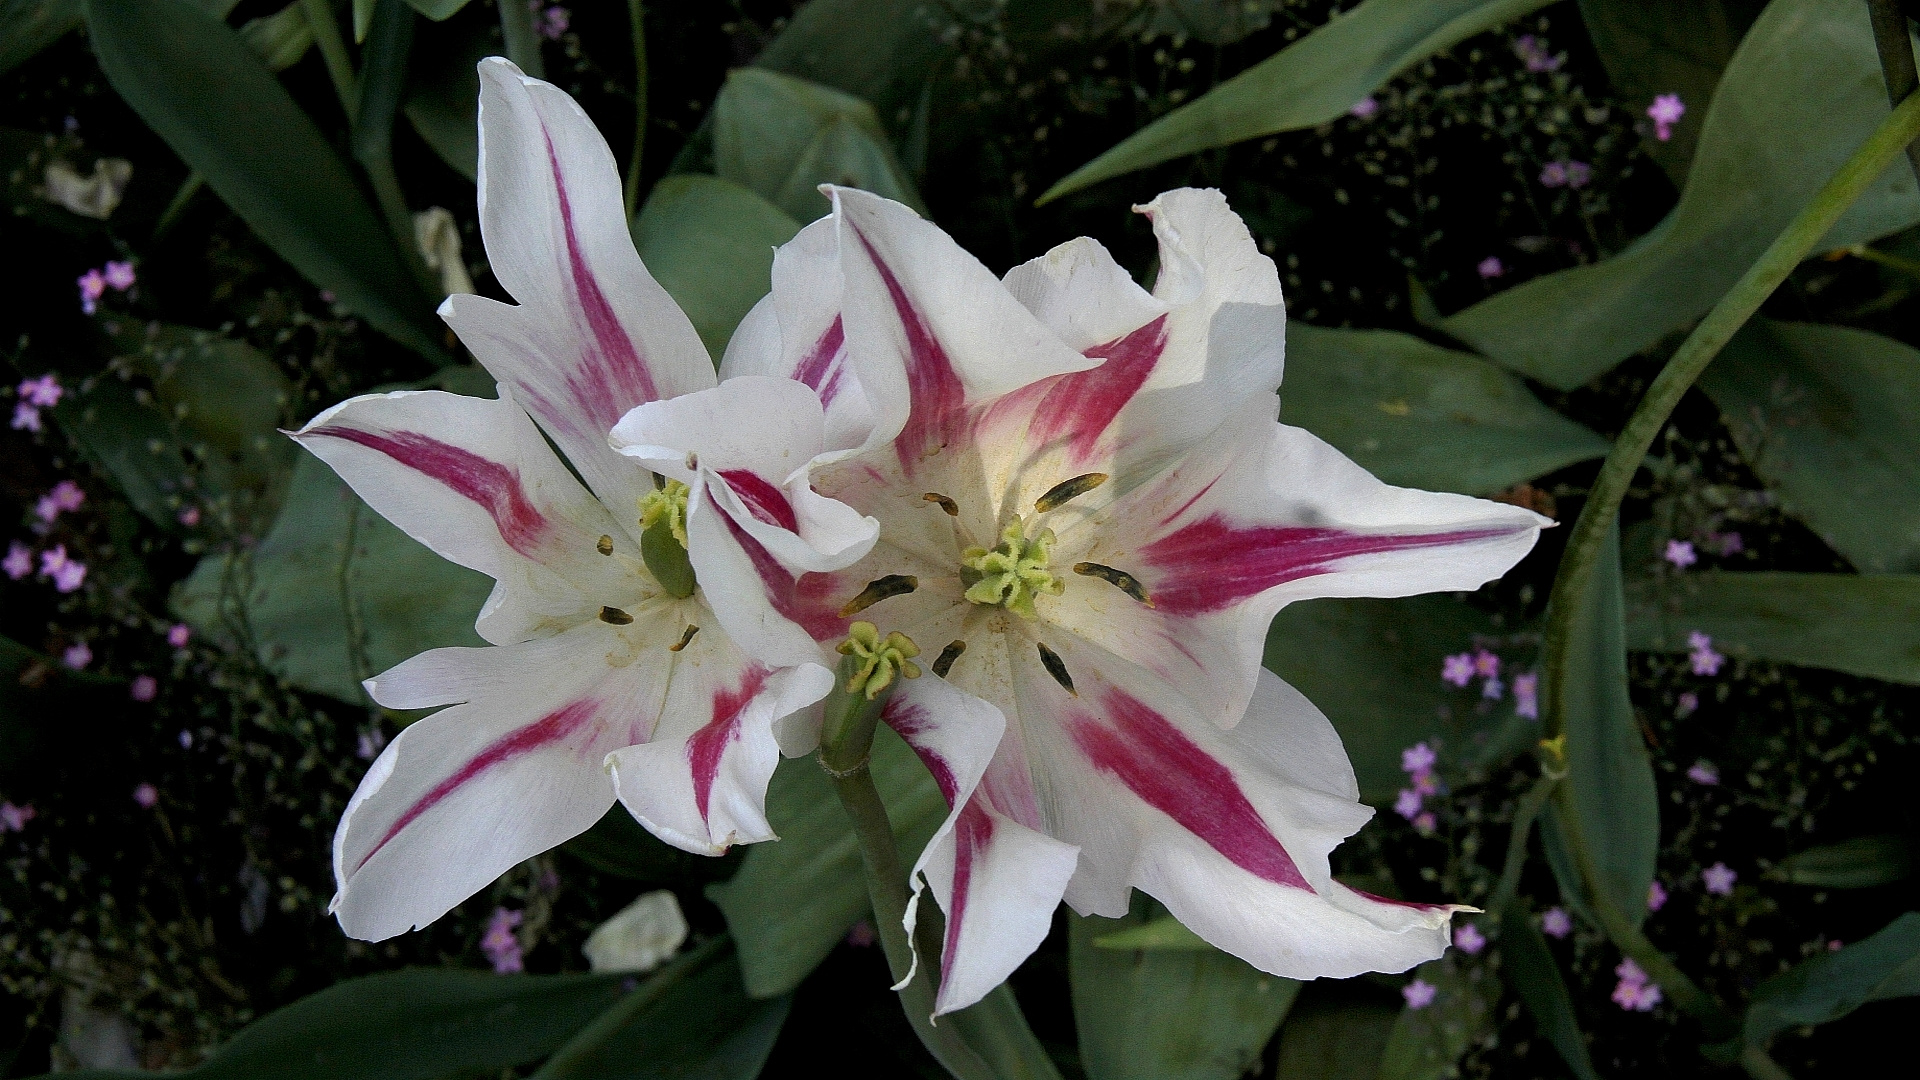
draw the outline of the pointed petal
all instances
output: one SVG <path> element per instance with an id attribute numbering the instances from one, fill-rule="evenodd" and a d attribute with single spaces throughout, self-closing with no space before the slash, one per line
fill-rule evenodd
<path id="1" fill-rule="evenodd" d="M 601 505 L 568 473 L 509 393 L 494 401 L 432 391 L 406 391 L 354 398 L 326 410 L 291 437 L 330 465 L 375 511 L 446 558 L 494 577 L 499 584 L 479 619 L 480 634 L 496 644 L 523 639 L 552 622 L 621 598 L 633 588 L 614 562 L 595 551 L 597 538 L 610 533 L 634 556 L 637 552 Z M 583 586 L 607 598 L 588 602 Z"/>
<path id="2" fill-rule="evenodd" d="M 985 402 L 1053 375 L 1097 365 L 1065 345 L 1009 293 L 1004 285 L 938 227 L 917 217 L 908 207 L 853 189 L 833 188 L 844 289 L 843 318 L 847 344 L 875 412 L 875 439 L 891 439 L 903 467 L 911 474 L 926 455 L 960 441 L 967 405 Z"/>
<path id="3" fill-rule="evenodd" d="M 1218 190 L 1185 188 L 1168 191 L 1135 211 L 1148 216 L 1159 242 L 1160 266 L 1153 295 L 1171 308 L 1167 358 L 1153 380 L 1153 388 L 1182 385 L 1202 380 L 1218 383 L 1222 393 L 1270 392 L 1280 386 L 1284 357 L 1285 308 L 1277 270 Z"/>
<path id="4" fill-rule="evenodd" d="M 1000 984 L 1046 938 L 1052 917 L 1074 868 L 1078 850 L 1026 826 L 996 808 L 980 785 L 1001 739 L 1006 720 L 997 708 L 932 676 L 903 684 L 888 703 L 882 718 L 916 750 L 948 800 L 953 812 L 925 848 L 910 875 L 916 894 L 906 922 L 912 932 L 921 890 L 930 888 L 946 916 L 935 1016 L 967 1007 Z"/>
<path id="5" fill-rule="evenodd" d="M 1059 245 L 1043 255 L 1013 268 L 1004 278 L 1006 289 L 1069 347 L 1087 354 L 1096 346 L 1123 337 L 1168 312 L 1169 305 L 1141 288 L 1101 244 L 1091 238 L 1081 237 Z"/>
<path id="6" fill-rule="evenodd" d="M 642 265 L 625 222 L 618 170 L 598 130 L 570 96 L 550 85 L 527 77 L 498 57 L 481 61 L 479 191 L 482 232 L 492 271 L 520 306 L 512 307 L 470 295 L 451 296 L 441 312 L 483 365 L 511 387 L 601 498 L 612 506 L 628 506 L 643 490 L 644 478 L 605 447 L 605 433 L 634 405 L 713 386 L 712 365 L 690 322 Z"/>

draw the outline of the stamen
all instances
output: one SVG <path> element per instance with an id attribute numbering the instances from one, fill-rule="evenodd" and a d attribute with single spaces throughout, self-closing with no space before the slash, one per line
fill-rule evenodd
<path id="1" fill-rule="evenodd" d="M 691 641 L 699 631 L 698 625 L 688 624 L 681 638 L 676 644 L 669 647 L 669 651 L 674 652 L 682 651 Z"/>
<path id="2" fill-rule="evenodd" d="M 1150 608 L 1154 608 L 1154 603 L 1137 578 L 1130 574 L 1106 565 L 1089 562 L 1078 562 L 1072 568 L 1076 574 L 1098 578 L 1104 580 L 1118 588 L 1134 599 Z"/>
<path id="3" fill-rule="evenodd" d="M 899 632 L 891 632 L 882 640 L 874 624 L 858 620 L 850 625 L 848 638 L 836 648 L 840 654 L 856 658 L 858 665 L 850 674 L 845 690 L 849 694 L 863 693 L 868 701 L 874 700 L 880 692 L 893 682 L 896 672 L 908 680 L 918 678 L 922 671 L 910 660 L 921 652 L 912 640 Z"/>
<path id="4" fill-rule="evenodd" d="M 621 609 L 609 606 L 603 606 L 598 616 L 600 620 L 612 625 L 628 625 L 635 621 L 633 616 Z"/>
<path id="5" fill-rule="evenodd" d="M 892 574 L 873 580 L 855 597 L 840 609 L 839 617 L 847 618 L 885 599 L 914 592 L 918 584 L 916 576 Z"/>
<path id="6" fill-rule="evenodd" d="M 941 652 L 931 666 L 933 674 L 943 679 L 947 676 L 953 665 L 966 649 L 966 642 L 956 639 L 947 645 Z"/>
<path id="7" fill-rule="evenodd" d="M 1100 473 L 1087 473 L 1072 478 L 1055 485 L 1042 494 L 1035 504 L 1036 511 L 1042 513 L 1048 512 L 1083 494 L 1093 490 L 1109 480 L 1108 474 Z"/>
<path id="8" fill-rule="evenodd" d="M 955 500 L 941 494 L 929 492 L 923 495 L 924 501 L 936 503 L 951 517 L 958 517 L 959 509 Z"/>
<path id="9" fill-rule="evenodd" d="M 981 547 L 968 548 L 962 554 L 962 582 L 967 586 L 964 597 L 967 601 L 982 605 L 1001 605 L 1028 620 L 1038 618 L 1034 602 L 1036 595 L 1061 595 L 1065 585 L 1049 570 L 1050 552 L 1056 536 L 1050 529 L 1043 529 L 1029 541 L 1025 535 L 1025 523 L 1016 519 L 1004 528 L 999 546 L 991 551 Z"/>
<path id="10" fill-rule="evenodd" d="M 1071 696 L 1078 697 L 1072 679 L 1060 657 L 1044 643 L 1036 642 L 1037 648 L 1042 666 Z"/>
<path id="11" fill-rule="evenodd" d="M 612 556 L 614 548 L 613 539 L 610 535 L 603 534 L 598 540 L 596 544 L 596 550 L 604 556 Z"/>

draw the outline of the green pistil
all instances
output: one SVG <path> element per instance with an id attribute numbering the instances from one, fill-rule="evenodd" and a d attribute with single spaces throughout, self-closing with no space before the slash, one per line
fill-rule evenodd
<path id="1" fill-rule="evenodd" d="M 643 560 L 656 580 L 671 595 L 683 599 L 692 595 L 697 587 L 697 580 L 688 555 L 688 540 L 685 523 L 689 490 L 686 484 L 667 478 L 655 491 L 649 492 L 640 499 L 641 551 Z"/>
<path id="2" fill-rule="evenodd" d="M 684 549 L 689 544 L 685 524 L 689 491 L 687 484 L 667 478 L 662 487 L 647 493 L 640 500 L 640 524 L 643 531 L 664 520 L 672 536 Z"/>
<path id="3" fill-rule="evenodd" d="M 893 682 L 896 671 L 906 679 L 916 679 L 921 673 L 920 668 L 909 659 L 919 655 L 919 650 L 912 640 L 899 632 L 890 632 L 883 641 L 873 623 L 858 621 L 849 625 L 849 638 L 838 646 L 838 652 L 853 658 L 844 689 L 849 695 L 862 694 L 870 702 Z"/>
<path id="4" fill-rule="evenodd" d="M 1005 528 L 1000 545 L 992 550 L 976 547 L 963 551 L 963 580 L 969 584 L 964 598 L 974 604 L 1003 606 L 1026 619 L 1037 618 L 1033 599 L 1039 594 L 1059 595 L 1064 590 L 1064 583 L 1049 571 L 1050 553 L 1055 537 L 1051 530 L 1043 529 L 1030 540 L 1025 537 L 1025 522 L 1017 520 Z"/>

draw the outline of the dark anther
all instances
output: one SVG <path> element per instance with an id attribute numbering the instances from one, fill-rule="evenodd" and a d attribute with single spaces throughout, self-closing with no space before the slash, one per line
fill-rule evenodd
<path id="1" fill-rule="evenodd" d="M 604 556 L 610 556 L 614 549 L 613 538 L 609 535 L 602 534 L 596 544 L 596 550 Z"/>
<path id="2" fill-rule="evenodd" d="M 686 628 L 679 642 L 670 647 L 670 651 L 675 652 L 682 651 L 699 631 L 699 626 L 690 624 Z"/>
<path id="3" fill-rule="evenodd" d="M 1036 643 L 1040 659 L 1044 668 L 1071 696 L 1078 697 L 1073 682 L 1061 658 L 1044 643 Z"/>
<path id="4" fill-rule="evenodd" d="M 1076 574 L 1098 578 L 1104 580 L 1118 588 L 1134 599 L 1150 608 L 1154 607 L 1153 601 L 1138 580 L 1133 575 L 1105 565 L 1089 562 L 1078 562 L 1072 568 Z"/>
<path id="5" fill-rule="evenodd" d="M 950 517 L 958 517 L 959 509 L 955 500 L 941 494 L 929 492 L 923 495 L 924 502 L 937 503 Z"/>
<path id="6" fill-rule="evenodd" d="M 634 616 L 620 609 L 609 606 L 603 606 L 599 614 L 599 620 L 614 625 L 626 625 L 634 622 Z"/>
<path id="7" fill-rule="evenodd" d="M 966 649 L 966 645 L 964 641 L 956 639 L 947 645 L 941 652 L 931 666 L 932 673 L 941 678 L 945 678 L 953 665 Z"/>
<path id="8" fill-rule="evenodd" d="M 917 589 L 917 577 L 893 574 L 882 577 L 871 582 L 855 597 L 846 604 L 839 612 L 840 617 L 847 618 L 890 597 L 911 593 Z"/>
<path id="9" fill-rule="evenodd" d="M 1044 513 L 1063 505 L 1069 501 L 1098 487 L 1109 479 L 1108 473 L 1087 473 L 1072 478 L 1055 485 L 1044 493 L 1035 503 L 1036 511 Z"/>

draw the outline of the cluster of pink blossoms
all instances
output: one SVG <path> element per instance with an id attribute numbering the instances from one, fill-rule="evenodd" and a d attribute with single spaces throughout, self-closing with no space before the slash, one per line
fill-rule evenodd
<path id="1" fill-rule="evenodd" d="M 1534 35 L 1528 34 L 1516 39 L 1513 44 L 1513 52 L 1526 64 L 1526 70 L 1533 73 L 1543 73 L 1555 71 L 1563 64 L 1564 58 L 1551 55 L 1544 41 Z"/>
<path id="2" fill-rule="evenodd" d="M 24 380 L 16 387 L 20 399 L 15 405 L 11 426 L 15 430 L 38 432 L 42 430 L 41 408 L 50 408 L 58 403 L 65 391 L 54 374 L 46 373 L 39 377 Z"/>
<path id="3" fill-rule="evenodd" d="M 39 576 L 52 580 L 60 593 L 71 593 L 81 588 L 88 571 L 87 566 L 69 556 L 64 545 L 58 545 L 39 553 Z M 26 544 L 16 541 L 10 545 L 7 555 L 0 562 L 0 566 L 11 580 L 20 580 L 33 571 L 34 553 Z"/>
<path id="4" fill-rule="evenodd" d="M 1432 770 L 1437 760 L 1436 752 L 1423 741 L 1403 751 L 1401 768 L 1410 775 L 1412 787 L 1400 791 L 1394 806 L 1395 812 L 1412 823 L 1421 834 L 1431 833 L 1437 825 L 1434 813 L 1422 809 L 1424 796 L 1439 793 L 1439 783 Z"/>
<path id="5" fill-rule="evenodd" d="M 1662 999 L 1663 995 L 1658 985 L 1650 982 L 1645 972 L 1630 958 L 1624 958 L 1614 971 L 1620 980 L 1610 998 L 1623 1009 L 1646 1012 L 1652 1010 Z"/>
<path id="6" fill-rule="evenodd" d="M 61 513 L 76 511 L 85 503 L 85 494 L 76 483 L 70 480 L 62 480 L 36 502 L 34 512 L 36 517 L 50 524 L 56 520 Z"/>
<path id="7" fill-rule="evenodd" d="M 1584 162 L 1569 160 L 1550 162 L 1544 166 L 1539 176 L 1539 181 L 1542 186 L 1550 189 L 1562 187 L 1577 190 L 1591 182 L 1593 175 L 1592 167 Z"/>
<path id="8" fill-rule="evenodd" d="M 1666 888 L 1657 880 L 1650 882 L 1647 901 L 1647 907 L 1650 912 L 1658 912 L 1666 903 L 1669 897 Z"/>
<path id="9" fill-rule="evenodd" d="M 1689 632 L 1689 659 L 1691 669 L 1694 675 L 1710 677 L 1717 675 L 1726 658 L 1723 654 L 1714 651 L 1711 636 L 1699 631 Z"/>
<path id="10" fill-rule="evenodd" d="M 1654 122 L 1656 139 L 1663 142 L 1671 140 L 1672 129 L 1686 112 L 1686 108 L 1679 94 L 1658 94 L 1646 111 L 1646 115 Z"/>
<path id="11" fill-rule="evenodd" d="M 490 917 L 480 946 L 497 973 L 518 973 L 524 970 L 522 948 L 515 932 L 523 920 L 523 912 L 497 907 Z"/>
<path id="12" fill-rule="evenodd" d="M 38 815 L 32 805 L 17 805 L 9 801 L 0 801 L 0 834 L 24 831 L 27 824 Z"/>
<path id="13" fill-rule="evenodd" d="M 99 301 L 109 288 L 123 293 L 132 288 L 137 278 L 131 261 L 109 261 L 103 267 L 90 269 L 77 279 L 83 313 L 91 315 L 96 313 Z"/>
<path id="14" fill-rule="evenodd" d="M 544 6 L 537 0 L 529 0 L 527 6 L 536 18 L 536 31 L 547 40 L 559 40 L 570 30 L 571 16 L 569 9 L 558 5 Z"/>

